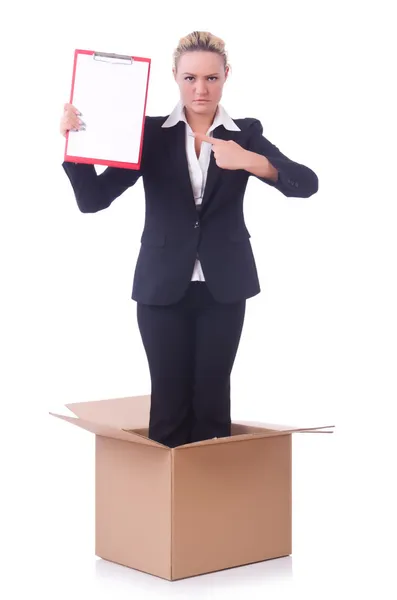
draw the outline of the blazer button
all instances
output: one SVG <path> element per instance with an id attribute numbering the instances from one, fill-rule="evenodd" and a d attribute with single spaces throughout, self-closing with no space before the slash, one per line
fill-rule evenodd
<path id="1" fill-rule="evenodd" d="M 199 228 L 199 221 L 196 221 L 195 225 L 194 226 L 195 229 Z"/>

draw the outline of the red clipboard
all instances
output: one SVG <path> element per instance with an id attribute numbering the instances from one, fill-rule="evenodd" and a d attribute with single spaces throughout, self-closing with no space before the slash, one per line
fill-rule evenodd
<path id="1" fill-rule="evenodd" d="M 124 140 L 123 150 L 113 151 L 116 158 L 112 158 L 103 151 L 95 153 L 93 144 L 81 139 L 77 142 L 77 138 L 71 139 L 71 135 L 77 136 L 86 134 L 83 132 L 67 132 L 64 154 L 64 160 L 68 162 L 103 165 L 139 170 L 141 162 L 147 100 L 150 74 L 151 59 L 141 57 L 101 52 L 96 52 L 91 50 L 75 49 L 70 97 L 70 102 L 83 113 L 81 117 L 85 122 L 84 108 L 78 105 L 76 94 L 76 81 L 80 75 L 80 83 L 84 75 L 88 75 L 87 67 L 93 69 L 92 73 L 96 74 L 93 83 L 97 85 L 97 93 L 96 98 L 101 99 L 107 95 L 107 88 L 101 86 L 98 82 L 101 76 L 95 69 L 100 67 L 90 65 L 88 60 L 100 61 L 109 65 L 118 65 L 121 70 L 122 66 L 139 69 L 139 95 L 140 101 L 139 110 L 134 113 L 136 118 L 132 119 L 134 136 L 131 136 L 131 147 L 128 147 L 128 140 Z M 125 84 L 128 80 L 123 71 L 118 71 L 120 79 Z M 89 90 L 87 78 L 84 89 Z M 133 83 L 132 78 L 129 84 L 131 90 Z M 107 73 L 111 72 L 107 66 Z M 115 69 L 113 73 L 116 73 L 116 67 L 111 67 Z M 104 148 L 104 143 L 99 145 Z M 87 131 L 90 124 L 87 123 Z M 117 93 L 113 93 L 116 98 Z"/>

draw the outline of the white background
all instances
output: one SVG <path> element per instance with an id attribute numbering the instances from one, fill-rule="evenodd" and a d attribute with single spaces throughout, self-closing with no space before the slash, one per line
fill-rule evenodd
<path id="1" fill-rule="evenodd" d="M 31 597 L 33 593 L 59 598 L 241 598 L 324 598 L 368 592 L 389 599 L 396 593 L 394 571 L 396 554 L 395 433 L 397 334 L 397 222 L 396 152 L 395 35 L 390 2 L 308 1 L 249 2 L 234 7 L 227 1 L 168 2 L 67 2 L 24 2 L 2 11 L 2 33 L 0 281 L 1 291 L 1 397 L 0 586 L 3 599 Z M 171 54 L 180 37 L 195 29 L 207 29 L 226 40 L 233 71 L 224 91 L 223 104 L 233 117 L 252 116 L 261 119 L 265 136 L 290 158 L 311 167 L 319 177 L 319 193 L 307 199 L 290 198 L 252 178 L 247 191 L 245 209 L 263 292 L 248 302 L 245 327 L 233 375 L 233 418 L 303 425 L 337 425 L 334 435 L 297 434 L 294 438 L 294 544 L 292 557 L 171 583 L 102 561 L 94 557 L 93 436 L 47 415 L 48 411 L 70 402 L 148 393 L 150 376 L 136 323 L 135 303 L 129 298 L 145 210 L 142 182 L 118 198 L 109 209 L 96 214 L 80 214 L 62 164 L 64 141 L 57 130 L 64 104 L 69 98 L 74 48 L 83 48 L 151 57 L 152 65 L 147 114 L 167 115 L 179 98 L 171 72 Z"/>

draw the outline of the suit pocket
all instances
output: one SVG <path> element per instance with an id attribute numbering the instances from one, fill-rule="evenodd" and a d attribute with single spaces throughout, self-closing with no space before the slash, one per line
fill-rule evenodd
<path id="1" fill-rule="evenodd" d="M 164 233 L 151 231 L 147 230 L 144 230 L 141 237 L 141 244 L 145 246 L 162 247 L 165 245 L 165 241 L 166 237 Z"/>

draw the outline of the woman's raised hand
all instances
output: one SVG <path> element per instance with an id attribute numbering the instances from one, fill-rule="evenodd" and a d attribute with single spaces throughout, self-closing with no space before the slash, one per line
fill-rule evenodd
<path id="1" fill-rule="evenodd" d="M 85 130 L 85 125 L 83 121 L 78 117 L 82 115 L 76 107 L 69 103 L 64 104 L 64 112 L 61 118 L 60 123 L 60 131 L 63 136 L 66 137 L 67 132 L 71 130 L 76 131 Z"/>

